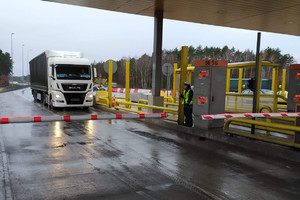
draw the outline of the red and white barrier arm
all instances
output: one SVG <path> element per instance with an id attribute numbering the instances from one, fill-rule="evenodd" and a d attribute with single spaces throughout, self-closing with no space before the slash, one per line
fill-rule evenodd
<path id="1" fill-rule="evenodd" d="M 204 120 L 209 120 L 220 119 L 237 118 L 251 118 L 255 117 L 259 118 L 270 117 L 300 117 L 300 112 L 296 112 L 292 113 L 292 112 L 290 113 L 247 113 L 229 114 L 221 114 L 205 115 L 201 115 L 203 121 Z"/>
<path id="2" fill-rule="evenodd" d="M 153 118 L 166 118 L 168 114 L 164 113 L 147 113 L 143 114 L 122 114 L 102 115 L 86 115 L 66 116 L 31 116 L 11 117 L 0 117 L 0 124 L 21 123 L 28 123 L 43 122 L 64 121 L 70 121 L 91 120 L 99 120 L 120 119 L 132 119 Z"/>

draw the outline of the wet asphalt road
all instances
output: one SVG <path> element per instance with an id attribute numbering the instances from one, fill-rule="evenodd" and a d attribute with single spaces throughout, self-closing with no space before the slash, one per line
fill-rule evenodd
<path id="1" fill-rule="evenodd" d="M 144 124 L 139 121 L 127 120 L 107 120 L 103 121 L 63 122 L 0 125 L 0 143 L 1 147 L 0 166 L 0 199 L 163 199 L 300 199 L 300 164 L 254 155 L 234 148 L 221 146 L 211 141 L 172 135 L 173 140 L 162 137 L 172 133 L 168 130 Z M 37 103 L 32 102 L 29 89 L 0 94 L 0 117 L 32 115 L 79 115 L 95 113 L 103 115 L 103 111 L 99 111 L 93 108 L 86 110 L 71 109 L 56 111 L 51 111 Z"/>

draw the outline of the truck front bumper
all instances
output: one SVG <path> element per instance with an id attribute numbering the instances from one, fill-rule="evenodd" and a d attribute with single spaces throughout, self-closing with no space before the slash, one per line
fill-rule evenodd
<path id="1" fill-rule="evenodd" d="M 52 94 L 52 105 L 55 107 L 88 107 L 93 106 L 93 92 L 89 92 L 85 94 L 81 94 L 81 95 L 85 95 L 83 100 L 82 103 L 75 103 L 71 101 L 73 100 L 69 98 L 70 95 L 70 93 L 68 93 L 69 95 L 63 94 L 63 93 L 58 91 L 54 91 Z M 80 94 L 78 93 L 77 93 L 78 95 Z M 68 98 L 70 99 L 65 99 Z"/>

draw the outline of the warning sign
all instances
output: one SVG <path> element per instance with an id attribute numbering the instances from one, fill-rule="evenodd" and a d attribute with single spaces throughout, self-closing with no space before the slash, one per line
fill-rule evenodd
<path id="1" fill-rule="evenodd" d="M 294 95 L 294 102 L 300 102 L 300 95 L 296 94 L 298 95 Z"/>
<path id="2" fill-rule="evenodd" d="M 205 78 L 209 76 L 209 71 L 207 70 L 200 70 L 199 75 L 199 79 L 207 79 Z"/>
<path id="3" fill-rule="evenodd" d="M 207 102 L 207 97 L 199 96 L 198 99 L 198 105 L 205 105 Z"/>
<path id="4" fill-rule="evenodd" d="M 300 80 L 300 73 L 298 72 L 297 71 L 295 79 L 298 80 Z"/>

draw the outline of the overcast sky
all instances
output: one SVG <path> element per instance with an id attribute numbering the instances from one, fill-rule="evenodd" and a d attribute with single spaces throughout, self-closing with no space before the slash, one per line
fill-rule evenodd
<path id="1" fill-rule="evenodd" d="M 108 59 L 113 59 L 117 60 L 125 56 L 129 57 L 139 56 L 145 53 L 151 54 L 153 49 L 153 18 L 89 8 L 68 5 L 46 2 L 38 0 L 0 0 L 0 48 L 5 52 L 11 52 L 11 33 L 15 33 L 13 36 L 14 72 L 17 76 L 22 74 L 22 46 L 24 43 L 24 56 L 25 74 L 28 73 L 27 57 L 30 60 L 35 56 L 46 50 L 58 50 L 81 51 L 91 62 L 96 61 L 104 61 Z M 230 47 L 234 47 L 242 51 L 248 49 L 255 50 L 256 46 L 256 38 L 257 32 L 246 30 L 221 27 L 192 23 L 170 20 L 164 20 L 163 48 L 168 49 L 179 48 L 184 45 L 203 46 L 211 46 L 222 47 L 227 44 Z M 297 63 L 300 63 L 300 37 L 278 34 L 262 32 L 262 49 L 267 47 L 280 48 L 283 53 L 288 53 L 295 57 Z"/>

